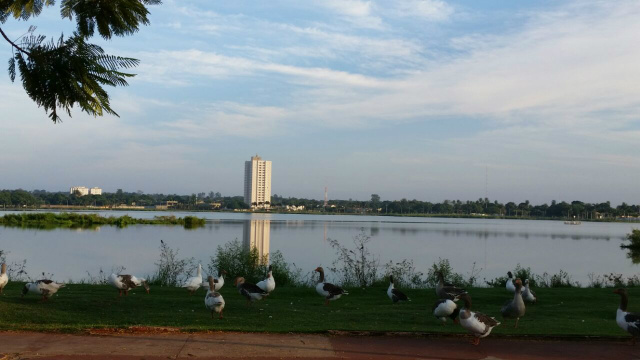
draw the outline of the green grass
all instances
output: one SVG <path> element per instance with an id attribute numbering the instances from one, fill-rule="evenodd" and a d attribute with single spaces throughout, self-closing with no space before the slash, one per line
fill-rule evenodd
<path id="1" fill-rule="evenodd" d="M 161 225 L 181 225 L 187 228 L 195 228 L 204 226 L 205 219 L 191 216 L 187 216 L 183 218 L 177 218 L 174 216 L 157 216 L 151 219 L 133 218 L 127 215 L 119 217 L 106 217 L 95 214 L 63 213 L 21 213 L 19 214 L 6 214 L 0 218 L 0 225 L 12 227 L 17 227 L 43 229 L 70 228 L 93 228 L 104 225 L 110 225 L 120 227 L 124 227 L 134 224 Z"/>
<path id="2" fill-rule="evenodd" d="M 223 320 L 212 319 L 203 302 L 205 291 L 201 288 L 195 296 L 189 296 L 186 290 L 180 288 L 152 287 L 149 296 L 140 289 L 135 290 L 126 297 L 118 298 L 116 290 L 108 285 L 68 285 L 62 289 L 48 302 L 41 302 L 39 298 L 30 294 L 20 299 L 21 283 L 10 283 L 0 297 L 0 330 L 14 330 L 80 332 L 95 328 L 125 328 L 131 326 L 177 327 L 184 331 L 203 331 L 214 330 L 268 332 L 324 332 L 328 330 L 437 333 L 466 333 L 461 327 L 450 322 L 444 327 L 431 314 L 431 307 L 436 298 L 433 289 L 406 291 L 412 302 L 393 305 L 386 295 L 386 288 L 349 289 L 350 294 L 324 307 L 322 298 L 309 288 L 277 288 L 268 298 L 249 307 L 233 286 L 226 285 L 221 291 L 226 302 Z M 541 300 L 535 305 L 528 306 L 526 316 L 520 320 L 519 328 L 514 329 L 512 320 L 502 321 L 499 315 L 500 306 L 510 297 L 506 290 L 499 288 L 475 288 L 470 290 L 476 310 L 498 318 L 503 323 L 493 331 L 496 335 L 539 336 L 596 336 L 615 337 L 627 335 L 615 324 L 615 314 L 620 299 L 610 289 L 586 289 L 576 288 L 536 289 Z M 629 289 L 631 310 L 640 310 L 640 289 Z"/>

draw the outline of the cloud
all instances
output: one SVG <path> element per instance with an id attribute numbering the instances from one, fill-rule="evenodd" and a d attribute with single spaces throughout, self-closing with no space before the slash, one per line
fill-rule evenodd
<path id="1" fill-rule="evenodd" d="M 441 21 L 448 20 L 454 12 L 454 8 L 444 1 L 438 0 L 401 0 L 394 2 L 396 5 L 396 11 L 399 16 L 413 17 L 417 17 L 433 21 Z"/>

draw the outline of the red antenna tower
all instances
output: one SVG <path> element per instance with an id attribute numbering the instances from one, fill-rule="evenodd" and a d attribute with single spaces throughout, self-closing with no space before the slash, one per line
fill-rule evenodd
<path id="1" fill-rule="evenodd" d="M 324 207 L 327 207 L 328 205 L 328 189 L 326 186 L 324 189 Z"/>

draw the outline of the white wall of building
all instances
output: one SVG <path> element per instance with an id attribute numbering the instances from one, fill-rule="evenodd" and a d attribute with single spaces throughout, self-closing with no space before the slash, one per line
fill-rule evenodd
<path id="1" fill-rule="evenodd" d="M 244 200 L 245 203 L 253 207 L 270 207 L 270 204 L 266 204 L 267 202 L 271 203 L 271 171 L 272 165 L 271 161 L 262 160 L 257 154 L 248 161 L 245 162 Z"/>

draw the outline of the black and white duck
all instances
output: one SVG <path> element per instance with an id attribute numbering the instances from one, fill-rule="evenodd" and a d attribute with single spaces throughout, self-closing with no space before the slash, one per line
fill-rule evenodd
<path id="1" fill-rule="evenodd" d="M 247 305 L 253 302 L 258 301 L 269 295 L 268 293 L 260 288 L 256 285 L 252 283 L 246 282 L 243 277 L 239 277 L 235 279 L 235 284 L 240 294 L 247 299 Z"/>
<path id="2" fill-rule="evenodd" d="M 524 300 L 529 303 L 534 304 L 538 301 L 536 295 L 533 290 L 530 289 L 529 279 L 525 279 L 524 286 L 524 290 L 522 291 L 522 295 Z"/>
<path id="3" fill-rule="evenodd" d="M 49 298 L 55 294 L 61 288 L 66 285 L 61 283 L 56 283 L 55 281 L 47 279 L 43 279 L 32 282 L 26 283 L 22 291 L 22 298 L 28 293 L 32 293 L 37 294 L 42 296 L 43 301 L 49 300 Z"/>
<path id="4" fill-rule="evenodd" d="M 636 341 L 640 336 L 640 314 L 627 312 L 628 298 L 628 294 L 626 289 L 620 288 L 613 291 L 620 296 L 620 305 L 617 311 L 616 316 L 616 321 L 619 327 L 629 333 L 632 337 L 632 344 L 635 345 Z"/>
<path id="5" fill-rule="evenodd" d="M 389 278 L 390 284 L 388 288 L 387 293 L 388 297 L 395 303 L 407 301 L 411 301 L 404 293 L 399 290 L 395 288 L 394 284 L 393 275 L 390 275 Z"/>
<path id="6" fill-rule="evenodd" d="M 467 293 L 466 290 L 457 287 L 451 284 L 445 283 L 444 279 L 444 275 L 440 270 L 436 274 L 437 274 L 438 278 L 438 282 L 436 286 L 436 293 L 439 299 L 447 299 L 457 301 L 460 296 Z"/>
<path id="7" fill-rule="evenodd" d="M 150 292 L 150 288 L 148 284 L 145 279 L 139 278 L 133 275 L 125 274 L 121 274 L 117 275 L 112 273 L 109 278 L 109 282 L 111 285 L 119 290 L 119 297 L 123 294 L 126 296 L 130 290 L 135 288 L 142 285 L 148 295 Z"/>
<path id="8" fill-rule="evenodd" d="M 434 304 L 432 308 L 432 312 L 435 317 L 442 321 L 442 325 L 445 325 L 448 318 L 452 319 L 454 323 L 459 323 L 457 318 L 460 310 L 457 305 L 453 300 L 447 299 L 438 299 Z"/>
<path id="9" fill-rule="evenodd" d="M 479 312 L 475 312 L 471 310 L 471 297 L 467 294 L 462 294 L 459 299 L 464 301 L 464 306 L 459 313 L 460 322 L 461 326 L 473 334 L 475 337 L 471 344 L 478 345 L 481 339 L 487 336 L 491 333 L 492 329 L 501 324 L 496 319 Z"/>

